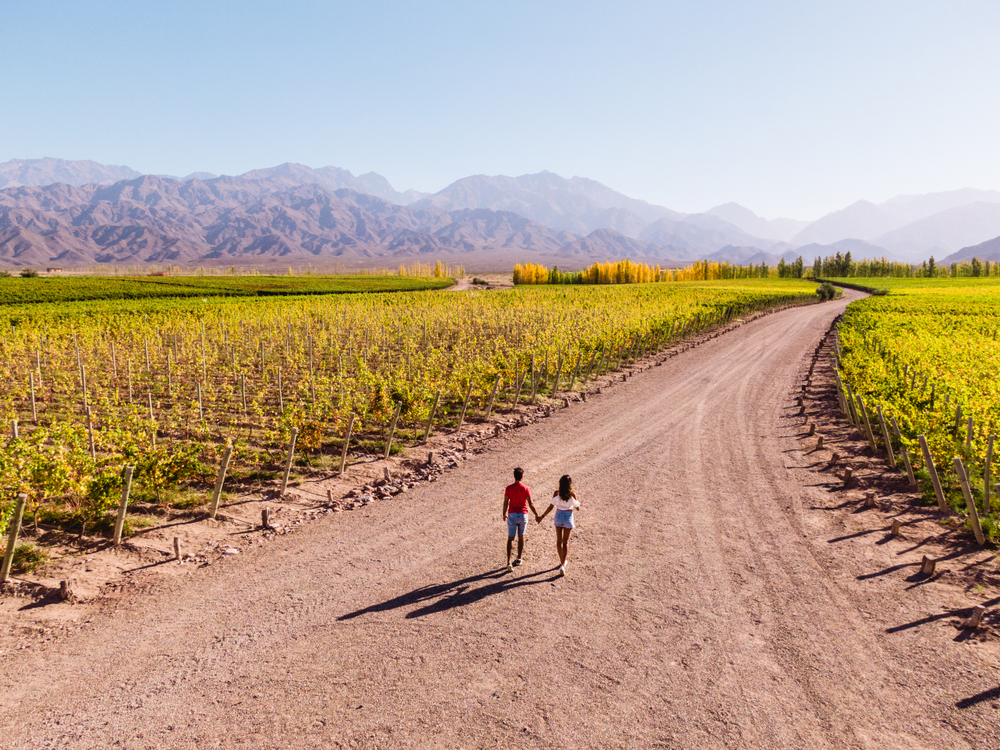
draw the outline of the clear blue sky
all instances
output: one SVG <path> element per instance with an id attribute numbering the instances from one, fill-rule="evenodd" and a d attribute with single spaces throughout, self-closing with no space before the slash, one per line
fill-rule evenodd
<path id="1" fill-rule="evenodd" d="M 128 165 L 140 171 L 181 175 L 194 171 L 234 174 L 287 161 L 381 173 L 399 189 L 437 190 L 470 173 L 519 175 L 544 170 L 591 177 L 627 194 L 689 212 L 733 200 L 769 218 L 781 215 L 811 219 L 861 198 L 880 201 L 899 193 L 917 193 L 965 187 L 1000 188 L 1000 3 L 964 1 L 698 2 L 482 2 L 293 2 L 6 0 L 0 7 L 0 159 L 58 157 Z"/>

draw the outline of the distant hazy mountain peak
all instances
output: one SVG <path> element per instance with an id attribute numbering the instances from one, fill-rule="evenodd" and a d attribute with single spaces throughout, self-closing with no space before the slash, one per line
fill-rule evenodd
<path id="1" fill-rule="evenodd" d="M 130 179 L 142 174 L 126 166 L 118 165 L 104 165 L 90 160 L 76 161 L 47 157 L 40 159 L 16 159 L 0 164 L 0 189 L 24 185 L 29 186 L 39 186 L 59 183 L 76 186 L 88 184 L 110 184 L 123 179 Z"/>
<path id="2" fill-rule="evenodd" d="M 596 181 L 580 177 L 566 178 L 547 170 L 536 173 L 517 176 L 477 174 L 457 180 L 439 192 L 416 202 L 415 207 L 433 207 L 449 211 L 466 208 L 481 208 L 518 213 L 553 229 L 584 235 L 601 228 L 609 228 L 635 239 L 646 225 L 661 218 L 681 218 L 683 214 L 626 196 Z"/>
<path id="3" fill-rule="evenodd" d="M 708 210 L 703 214 L 717 217 L 733 225 L 754 236 L 769 239 L 779 239 L 769 222 L 743 206 L 733 201 Z"/>
<path id="4" fill-rule="evenodd" d="M 976 258 L 982 261 L 1000 262 L 1000 237 L 996 237 L 977 245 L 964 247 L 951 255 L 939 260 L 941 262 L 947 264 L 955 262 L 969 262 Z"/>
<path id="5" fill-rule="evenodd" d="M 811 222 L 785 218 L 769 220 L 759 216 L 749 209 L 735 202 L 729 202 L 710 209 L 703 214 L 718 217 L 752 235 L 761 238 L 788 242 L 798 232 L 808 226 Z"/>
<path id="6" fill-rule="evenodd" d="M 885 201 L 880 205 L 887 207 L 893 206 L 916 207 L 923 211 L 929 211 L 933 213 L 949 208 L 976 202 L 1000 202 L 1000 191 L 994 190 L 987 190 L 968 187 L 955 190 L 936 192 L 924 194 L 901 194 Z"/>

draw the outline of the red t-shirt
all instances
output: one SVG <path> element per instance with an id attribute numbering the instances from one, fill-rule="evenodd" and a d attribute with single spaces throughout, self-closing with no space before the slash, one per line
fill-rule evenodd
<path id="1" fill-rule="evenodd" d="M 530 489 L 518 481 L 506 487 L 505 496 L 509 499 L 508 509 L 508 513 L 526 513 L 528 509 L 528 501 L 530 498 Z"/>

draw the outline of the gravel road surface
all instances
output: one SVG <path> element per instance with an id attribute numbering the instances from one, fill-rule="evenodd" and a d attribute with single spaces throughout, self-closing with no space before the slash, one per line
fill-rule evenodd
<path id="1" fill-rule="evenodd" d="M 110 606 L 83 629 L 32 649 L 0 655 L 0 744 L 12 748 L 996 748 L 1000 743 L 999 679 L 996 665 L 942 624 L 936 585 L 915 586 L 888 570 L 894 555 L 880 549 L 865 558 L 834 542 L 838 532 L 823 519 L 831 497 L 803 466 L 793 399 L 809 354 L 847 302 L 842 301 L 773 313 L 695 348 L 540 423 L 516 431 L 435 482 L 357 511 L 330 515 L 259 547 Z M 524 566 L 506 573 L 501 495 L 515 465 L 521 465 L 541 511 L 562 473 L 572 474 L 582 506 L 570 545 L 567 577 L 557 578 L 552 516 L 529 530 Z"/>

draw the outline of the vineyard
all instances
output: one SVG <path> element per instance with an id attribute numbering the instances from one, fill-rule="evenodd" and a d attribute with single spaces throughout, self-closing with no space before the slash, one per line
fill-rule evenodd
<path id="1" fill-rule="evenodd" d="M 16 494 L 28 494 L 27 524 L 104 534 L 113 522 L 126 464 L 134 468 L 132 496 L 136 502 L 185 508 L 204 503 L 223 454 L 231 447 L 230 477 L 235 481 L 273 479 L 280 471 L 293 428 L 297 431 L 296 464 L 303 473 L 336 471 L 350 424 L 350 456 L 377 455 L 422 440 L 430 432 L 488 418 L 490 414 L 578 387 L 651 351 L 745 315 L 777 306 L 815 302 L 814 285 L 802 281 L 764 281 L 606 287 L 530 287 L 500 292 L 359 294 L 254 298 L 207 297 L 6 306 L 0 314 L 0 415 L 10 427 L 0 459 L 0 530 L 7 525 Z"/>
<path id="2" fill-rule="evenodd" d="M 960 514 L 966 514 L 974 532 L 977 519 L 985 538 L 1000 540 L 1000 498 L 994 487 L 995 437 L 1000 429 L 1000 282 L 990 278 L 912 279 L 865 279 L 865 286 L 889 292 L 883 296 L 873 296 L 850 304 L 839 330 L 841 370 L 846 408 L 873 446 L 880 445 L 902 469 L 908 460 L 929 501 L 937 500 Z M 934 467 L 929 466 L 918 436 L 924 436 Z M 962 484 L 967 479 L 968 496 Z"/>
<path id="3" fill-rule="evenodd" d="M 450 278 L 419 277 L 400 275 L 354 276 L 198 276 L 176 277 L 124 277 L 112 276 L 24 278 L 0 278 L 0 305 L 98 300 L 113 300 L 219 296 L 270 296 L 440 289 L 454 283 Z"/>

